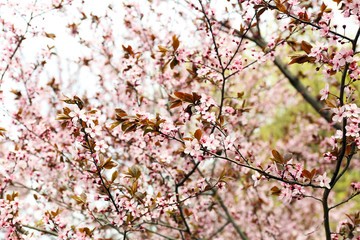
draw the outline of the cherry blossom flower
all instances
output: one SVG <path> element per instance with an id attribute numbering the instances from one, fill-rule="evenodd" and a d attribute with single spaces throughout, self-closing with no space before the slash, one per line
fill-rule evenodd
<path id="1" fill-rule="evenodd" d="M 235 112 L 234 108 L 233 108 L 229 106 L 228 106 L 224 108 L 225 113 L 229 114 L 233 114 Z"/>
<path id="2" fill-rule="evenodd" d="M 325 152 L 323 156 L 326 161 L 331 162 L 335 161 L 337 158 L 336 156 L 335 156 L 330 152 L 326 153 Z"/>
<path id="3" fill-rule="evenodd" d="M 334 143 L 336 143 L 336 139 L 341 139 L 343 136 L 343 132 L 340 130 L 336 130 L 334 137 Z"/>
<path id="4" fill-rule="evenodd" d="M 353 52 L 352 50 L 347 51 L 345 48 L 341 48 L 341 50 L 335 53 L 335 55 L 333 59 L 332 60 L 335 69 L 338 70 L 342 67 L 345 66 L 346 63 L 351 63 L 353 60 L 353 56 L 352 58 Z"/>
<path id="5" fill-rule="evenodd" d="M 331 179 L 326 176 L 326 171 L 323 175 L 319 175 L 316 180 L 318 181 L 321 187 L 325 187 L 329 189 L 332 187 L 330 185 Z"/>
<path id="6" fill-rule="evenodd" d="M 338 108 L 334 108 L 333 110 L 335 114 L 332 119 L 335 122 L 342 122 L 342 121 L 345 116 L 345 109 L 343 105 L 342 107 Z"/>
<path id="7" fill-rule="evenodd" d="M 96 135 L 100 135 L 101 133 L 102 128 L 101 127 L 100 125 L 97 125 L 92 127 L 86 128 L 85 127 L 85 132 L 89 134 L 92 137 L 90 138 L 94 138 Z"/>
<path id="8" fill-rule="evenodd" d="M 329 91 L 329 84 L 326 83 L 325 86 L 325 88 L 320 91 L 321 97 L 320 101 L 321 100 L 323 100 L 327 99 L 330 92 Z"/>
<path id="9" fill-rule="evenodd" d="M 205 105 L 209 107 L 212 106 L 216 106 L 216 103 L 212 97 L 211 99 L 211 97 L 204 94 L 202 94 L 201 97 L 200 102 L 205 104 Z"/>
<path id="10" fill-rule="evenodd" d="M 235 148 L 233 146 L 236 139 L 237 138 L 233 136 L 232 138 L 230 135 L 226 137 L 224 141 L 225 148 L 228 150 L 231 150 Z"/>
<path id="11" fill-rule="evenodd" d="M 357 183 L 353 182 L 355 183 L 351 183 L 351 187 L 354 188 L 355 191 L 360 191 L 360 182 L 355 182 Z"/>
<path id="12" fill-rule="evenodd" d="M 204 119 L 209 122 L 214 122 L 216 121 L 216 117 L 214 112 L 207 112 L 203 115 L 203 119 Z"/>
<path id="13" fill-rule="evenodd" d="M 356 138 L 359 137 L 359 130 L 360 130 L 358 126 L 358 124 L 351 124 L 346 126 L 345 125 L 346 131 L 346 136 L 351 136 Z"/>
<path id="14" fill-rule="evenodd" d="M 323 58 L 322 50 L 323 51 L 327 50 L 327 48 L 325 44 L 320 42 L 316 42 L 316 43 L 311 49 L 311 54 L 310 52 L 309 56 L 314 57 L 316 57 L 316 61 L 318 62 L 322 60 Z"/>
<path id="15" fill-rule="evenodd" d="M 95 151 L 99 151 L 103 153 L 105 153 L 107 148 L 108 148 L 108 146 L 104 140 L 100 140 L 102 141 L 96 142 L 96 145 L 94 149 Z"/>
<path id="16" fill-rule="evenodd" d="M 93 121 L 97 119 L 97 117 L 95 115 L 91 114 L 87 114 L 83 120 L 84 121 L 90 124 L 93 124 Z"/>
<path id="17" fill-rule="evenodd" d="M 258 186 L 260 182 L 260 180 L 265 179 L 265 177 L 261 175 L 260 174 L 259 172 L 255 171 L 255 172 L 252 176 L 252 178 L 254 182 L 254 187 Z"/>
<path id="18" fill-rule="evenodd" d="M 184 153 L 187 154 L 191 154 L 189 155 L 193 156 L 197 153 L 196 152 L 200 150 L 200 146 L 197 140 L 198 139 L 194 139 L 191 141 L 187 141 L 185 142 L 185 146 Z"/>
<path id="19" fill-rule="evenodd" d="M 281 194 L 280 192 L 279 198 L 283 200 L 284 203 L 290 203 L 292 199 L 292 192 L 290 188 L 289 187 L 285 187 L 281 189 Z"/>
<path id="20" fill-rule="evenodd" d="M 78 120 L 83 120 L 85 121 L 86 119 L 85 110 L 76 109 L 68 114 L 70 115 L 68 116 L 72 117 L 72 121 L 75 125 L 76 124 Z"/>
<path id="21" fill-rule="evenodd" d="M 351 104 L 349 105 L 345 105 L 346 112 L 345 112 L 344 116 L 349 117 L 347 118 L 353 117 L 357 118 L 359 116 L 360 110 L 357 106 L 356 104 Z"/>
<path id="22" fill-rule="evenodd" d="M 289 0 L 288 2 L 289 4 L 294 6 L 299 4 L 299 1 L 297 0 Z"/>
<path id="23" fill-rule="evenodd" d="M 208 106 L 204 103 L 196 106 L 195 105 L 195 110 L 201 114 L 205 114 L 208 109 Z"/>

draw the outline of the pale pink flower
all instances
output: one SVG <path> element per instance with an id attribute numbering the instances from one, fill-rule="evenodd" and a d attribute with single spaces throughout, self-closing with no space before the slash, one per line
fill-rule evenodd
<path id="1" fill-rule="evenodd" d="M 107 148 L 108 148 L 108 146 L 104 140 L 100 140 L 102 141 L 97 142 L 95 147 L 94 149 L 95 151 L 99 151 L 103 153 L 105 153 Z"/>
<path id="2" fill-rule="evenodd" d="M 299 1 L 297 0 L 289 0 L 288 2 L 289 4 L 294 6 L 299 4 Z"/>
<path id="3" fill-rule="evenodd" d="M 346 111 L 344 115 L 344 116 L 349 117 L 358 117 L 360 112 L 360 110 L 357 106 L 356 104 L 349 104 L 351 105 L 346 105 L 345 107 Z"/>
<path id="4" fill-rule="evenodd" d="M 202 94 L 201 97 L 200 102 L 205 104 L 205 105 L 209 107 L 212 106 L 216 106 L 216 101 L 215 103 L 214 99 L 209 96 L 207 96 L 204 94 Z"/>
<path id="5" fill-rule="evenodd" d="M 290 203 L 292 199 L 292 192 L 290 188 L 284 187 L 286 188 L 281 189 L 281 192 L 279 198 L 283 200 L 286 203 Z"/>
<path id="6" fill-rule="evenodd" d="M 236 137 L 233 137 L 227 136 L 225 140 L 224 141 L 225 148 L 228 150 L 232 150 L 233 148 L 234 143 L 236 139 Z"/>
<path id="7" fill-rule="evenodd" d="M 207 104 L 201 104 L 197 106 L 195 106 L 195 110 L 201 114 L 205 114 L 208 108 L 209 107 L 205 105 Z"/>
<path id="8" fill-rule="evenodd" d="M 319 175 L 316 180 L 318 181 L 321 187 L 325 187 L 329 189 L 331 188 L 330 185 L 331 179 L 326 176 L 326 171 L 323 175 Z"/>
<path id="9" fill-rule="evenodd" d="M 333 109 L 333 110 L 335 114 L 332 119 L 335 122 L 341 122 L 345 116 L 345 109 L 343 105 L 342 107 Z"/>
<path id="10" fill-rule="evenodd" d="M 216 121 L 216 117 L 214 112 L 207 112 L 203 115 L 203 119 L 204 119 L 209 122 L 214 122 Z"/>
<path id="11" fill-rule="evenodd" d="M 263 177 L 264 176 L 261 176 L 259 172 L 255 171 L 255 172 L 252 176 L 252 178 L 254 182 L 254 187 L 257 187 L 255 186 L 259 185 L 261 179 L 262 181 Z"/>
<path id="12" fill-rule="evenodd" d="M 359 137 L 359 129 L 358 124 L 351 124 L 346 126 L 345 125 L 346 131 L 346 136 L 351 136 L 356 138 Z"/>
<path id="13" fill-rule="evenodd" d="M 77 109 L 69 113 L 69 116 L 72 117 L 72 121 L 75 125 L 78 120 L 84 120 L 86 119 L 85 110 L 84 110 Z"/>
<path id="14" fill-rule="evenodd" d="M 334 137 L 335 141 L 334 139 L 335 143 L 336 143 L 336 139 L 341 139 L 343 134 L 344 133 L 340 130 L 336 130 L 336 132 Z"/>
<path id="15" fill-rule="evenodd" d="M 200 150 L 200 146 L 197 140 L 195 139 L 191 140 L 193 141 L 187 141 L 185 142 L 185 146 L 184 153 L 187 154 L 191 154 L 189 155 L 193 156 L 197 153 L 196 152 Z"/>
<path id="16" fill-rule="evenodd" d="M 326 153 L 323 155 L 323 156 L 326 161 L 331 162 L 335 161 L 337 158 L 336 156 L 335 156 L 330 152 Z"/>
<path id="17" fill-rule="evenodd" d="M 96 135 L 100 135 L 101 133 L 101 126 L 99 125 L 97 125 L 92 127 L 86 128 L 85 127 L 85 132 L 89 134 L 92 137 L 90 138 L 94 138 Z"/>
<path id="18" fill-rule="evenodd" d="M 320 100 L 324 100 L 327 99 L 330 92 L 329 91 L 329 84 L 326 83 L 325 86 L 325 88 L 320 91 L 321 96 L 322 96 Z"/>

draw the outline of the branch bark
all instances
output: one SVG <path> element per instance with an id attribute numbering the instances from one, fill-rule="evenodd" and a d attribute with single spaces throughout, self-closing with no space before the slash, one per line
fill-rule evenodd
<path id="1" fill-rule="evenodd" d="M 284 63 L 277 57 L 275 57 L 274 63 L 283 75 L 289 80 L 290 84 L 294 87 L 297 92 L 301 94 L 305 101 L 307 101 L 313 108 L 317 112 L 328 122 L 331 123 L 331 115 L 329 111 L 324 110 L 324 106 L 317 98 L 313 96 L 305 86 L 301 83 L 300 79 L 291 72 L 288 68 L 285 63 Z M 262 38 L 252 38 L 246 35 L 245 38 L 255 43 L 259 47 L 263 49 L 267 44 Z M 341 127 L 339 124 L 332 124 L 331 126 L 340 131 Z M 238 37 L 244 37 L 239 31 L 235 29 L 234 32 Z M 228 28 L 226 29 L 231 29 L 231 27 L 223 23 L 221 23 L 223 27 Z"/>

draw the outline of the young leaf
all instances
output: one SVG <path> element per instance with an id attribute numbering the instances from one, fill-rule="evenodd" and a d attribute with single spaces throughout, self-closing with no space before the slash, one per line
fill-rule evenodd
<path id="1" fill-rule="evenodd" d="M 272 150 L 272 154 L 274 158 L 276 161 L 276 162 L 283 163 L 284 163 L 284 159 L 282 155 L 277 151 L 276 150 Z"/>
<path id="2" fill-rule="evenodd" d="M 276 186 L 275 186 L 271 188 L 271 194 L 274 195 L 279 196 L 281 194 L 281 190 Z"/>
<path id="3" fill-rule="evenodd" d="M 113 173 L 111 178 L 111 182 L 114 182 L 116 179 L 118 175 L 118 172 L 116 171 L 114 172 Z"/>
<path id="4" fill-rule="evenodd" d="M 71 198 L 75 200 L 79 203 L 84 203 L 83 199 L 81 197 L 75 196 L 70 196 Z"/>
<path id="5" fill-rule="evenodd" d="M 303 50 L 308 54 L 310 54 L 311 53 L 312 45 L 309 43 L 305 41 L 302 41 L 301 44 L 302 51 Z"/>
<path id="6" fill-rule="evenodd" d="M 169 106 L 170 109 L 175 108 L 181 105 L 182 105 L 182 101 L 178 99 L 179 100 L 176 100 L 172 102 L 171 103 L 170 108 Z"/>
<path id="7" fill-rule="evenodd" d="M 194 136 L 199 142 L 201 140 L 202 132 L 200 129 L 197 129 L 194 134 Z"/>
<path id="8" fill-rule="evenodd" d="M 308 170 L 304 169 L 302 172 L 302 175 L 308 179 L 312 180 L 310 179 L 312 179 L 311 174 Z"/>
<path id="9" fill-rule="evenodd" d="M 172 42 L 173 40 L 172 45 L 175 52 L 178 48 L 180 43 L 177 37 L 174 35 L 172 38 Z"/>

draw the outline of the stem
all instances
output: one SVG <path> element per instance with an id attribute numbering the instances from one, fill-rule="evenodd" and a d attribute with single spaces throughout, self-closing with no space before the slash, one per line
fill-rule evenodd
<path id="1" fill-rule="evenodd" d="M 45 233 L 50 235 L 57 236 L 59 235 L 55 232 L 48 230 L 32 226 L 24 224 L 16 224 L 16 228 L 19 228 L 21 231 L 21 227 L 23 227 L 34 230 Z"/>
<path id="2" fill-rule="evenodd" d="M 229 212 L 227 207 L 223 202 L 221 197 L 217 193 L 216 189 L 212 189 L 211 191 L 213 192 L 213 196 L 216 196 L 216 198 L 224 212 L 225 212 L 226 217 L 224 216 L 232 225 L 241 238 L 243 240 L 248 240 L 247 236 L 246 235 L 240 228 L 236 223 L 235 221 Z M 207 181 L 200 169 L 197 169 L 197 170 L 202 177 L 203 178 L 204 178 L 207 184 L 211 185 L 209 181 Z"/>
<path id="3" fill-rule="evenodd" d="M 96 159 L 93 157 L 94 151 L 90 143 L 89 139 L 90 137 L 83 127 L 82 130 L 83 134 L 84 132 L 84 137 L 93 159 L 93 161 L 96 167 L 98 175 L 99 175 L 102 185 L 105 189 L 109 197 L 117 212 L 120 213 L 120 211 L 110 191 L 110 188 L 106 186 L 105 182 L 101 174 L 101 170 L 99 166 L 96 163 Z M 80 119 L 81 126 L 85 125 L 83 124 L 84 122 Z M 123 235 L 126 235 L 126 231 L 125 234 Z"/>
<path id="4" fill-rule="evenodd" d="M 326 240 L 331 240 L 331 231 L 330 226 L 329 211 L 334 207 L 330 208 L 328 206 L 328 200 L 329 194 L 337 182 L 346 171 L 348 169 L 351 159 L 355 152 L 355 143 L 352 144 L 351 152 L 348 157 L 347 156 L 348 160 L 347 164 L 339 176 L 339 174 L 342 161 L 345 156 L 346 152 L 347 143 L 346 128 L 347 120 L 345 117 L 343 120 L 342 133 L 343 131 L 341 152 L 338 158 L 334 173 L 331 179 L 330 186 L 332 187 L 329 189 L 325 189 L 323 196 L 323 210 L 324 226 L 325 230 Z M 349 66 L 349 63 L 346 63 L 344 69 L 341 80 L 340 93 L 339 101 L 341 108 L 344 104 L 344 95 L 345 83 L 348 70 Z M 359 28 L 354 39 L 355 40 L 351 40 L 353 53 L 356 51 L 356 47 L 360 34 L 360 28 Z"/>
<path id="5" fill-rule="evenodd" d="M 186 230 L 187 234 L 188 233 L 191 237 L 192 235 L 189 225 L 187 223 L 185 216 L 183 212 L 183 210 L 180 204 L 179 187 L 183 185 L 196 170 L 198 167 L 200 163 L 200 160 L 197 164 L 196 162 L 195 165 L 193 169 L 187 174 L 186 175 L 180 183 L 177 183 L 175 187 L 176 199 L 178 203 L 178 207 L 180 214 L 181 217 L 185 226 Z"/>

